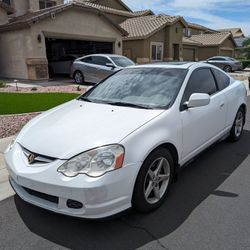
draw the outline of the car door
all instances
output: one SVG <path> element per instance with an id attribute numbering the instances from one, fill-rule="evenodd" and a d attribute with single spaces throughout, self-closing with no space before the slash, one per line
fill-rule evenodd
<path id="1" fill-rule="evenodd" d="M 101 81 L 103 79 L 115 72 L 114 67 L 109 67 L 105 65 L 108 64 L 112 64 L 114 65 L 107 57 L 103 56 L 93 56 L 93 65 L 95 72 L 94 78 L 95 76 L 95 82 L 97 83 Z"/>
<path id="2" fill-rule="evenodd" d="M 84 80 L 87 82 L 91 82 L 95 83 L 95 76 L 96 70 L 93 59 L 93 56 L 87 56 L 81 59 L 79 64 L 77 65 L 77 69 L 81 71 L 84 77 Z"/>
<path id="3" fill-rule="evenodd" d="M 226 116 L 225 97 L 224 93 L 219 91 L 213 75 L 210 68 L 201 68 L 195 70 L 191 75 L 188 82 L 182 98 L 180 110 L 182 126 L 182 131 L 183 147 L 182 151 L 183 157 L 183 161 L 189 160 L 198 153 L 208 146 L 218 138 L 222 134 L 225 127 Z M 205 93 L 209 94 L 211 99 L 209 104 L 207 106 L 192 108 L 185 108 L 184 103 L 188 101 L 190 97 L 194 93 Z"/>

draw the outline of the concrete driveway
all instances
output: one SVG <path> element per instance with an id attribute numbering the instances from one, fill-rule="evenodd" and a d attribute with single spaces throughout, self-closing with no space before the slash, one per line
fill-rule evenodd
<path id="1" fill-rule="evenodd" d="M 153 213 L 145 215 L 130 211 L 120 217 L 107 221 L 86 221 L 56 214 L 47 211 L 33 206 L 26 203 L 16 196 L 0 201 L 0 249 L 61 249 L 65 248 L 76 249 L 118 250 L 127 249 L 191 249 L 218 249 L 237 250 L 250 249 L 250 191 L 250 111 L 250 98 L 248 104 L 248 115 L 244 133 L 241 140 L 236 143 L 222 142 L 210 148 L 186 168 L 182 171 L 178 182 L 173 187 L 162 207 Z"/>

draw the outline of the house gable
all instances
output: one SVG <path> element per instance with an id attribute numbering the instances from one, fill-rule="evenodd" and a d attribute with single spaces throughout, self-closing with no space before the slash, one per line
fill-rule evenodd
<path id="1" fill-rule="evenodd" d="M 123 2 L 121 1 L 123 0 L 89 0 L 89 2 L 94 2 L 92 3 L 98 4 L 104 6 L 105 6 L 119 10 L 132 12 L 130 8 Z"/>

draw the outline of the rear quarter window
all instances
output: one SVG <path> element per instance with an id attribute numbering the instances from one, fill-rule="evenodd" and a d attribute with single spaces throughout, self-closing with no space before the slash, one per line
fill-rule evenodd
<path id="1" fill-rule="evenodd" d="M 224 73 L 216 69 L 212 68 L 212 71 L 215 77 L 218 87 L 219 90 L 222 90 L 229 86 L 230 82 L 230 78 Z"/>

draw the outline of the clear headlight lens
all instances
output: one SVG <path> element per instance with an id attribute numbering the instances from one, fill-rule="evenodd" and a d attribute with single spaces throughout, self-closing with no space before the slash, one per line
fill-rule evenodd
<path id="1" fill-rule="evenodd" d="M 80 174 L 85 174 L 92 177 L 98 177 L 110 171 L 121 168 L 122 166 L 124 155 L 124 148 L 120 145 L 110 145 L 108 146 L 100 147 L 83 153 L 71 159 L 58 168 L 58 171 L 66 176 L 70 177 L 74 177 Z"/>

